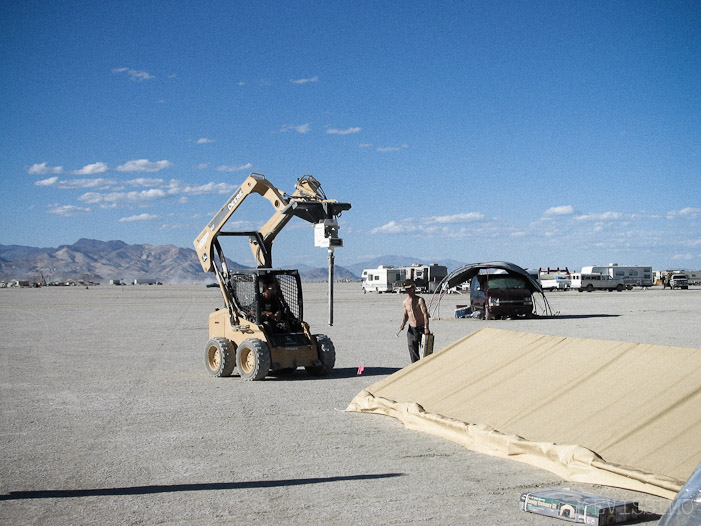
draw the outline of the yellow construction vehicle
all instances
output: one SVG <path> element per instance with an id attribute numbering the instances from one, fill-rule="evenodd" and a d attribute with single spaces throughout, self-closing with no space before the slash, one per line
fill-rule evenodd
<path id="1" fill-rule="evenodd" d="M 308 325 L 303 319 L 303 305 L 301 281 L 297 270 L 272 269 L 272 245 L 277 235 L 294 216 L 315 224 L 315 244 L 329 249 L 330 302 L 332 298 L 333 249 L 342 246 L 342 240 L 338 236 L 338 215 L 351 208 L 351 204 L 327 199 L 318 180 L 308 175 L 298 179 L 293 195 L 283 194 L 261 174 L 252 173 L 233 194 L 194 241 L 199 260 L 205 272 L 214 272 L 227 308 L 214 311 L 209 318 L 209 340 L 205 348 L 205 365 L 210 374 L 218 377 L 229 376 L 237 372 L 245 380 L 262 380 L 269 374 L 285 374 L 303 366 L 308 373 L 315 376 L 329 374 L 335 364 L 335 348 L 330 339 L 322 334 L 312 334 Z M 273 205 L 275 212 L 259 231 L 225 232 L 222 228 L 247 197 L 254 193 L 262 196 Z M 220 236 L 246 236 L 258 266 L 254 269 L 229 269 L 219 241 Z"/>

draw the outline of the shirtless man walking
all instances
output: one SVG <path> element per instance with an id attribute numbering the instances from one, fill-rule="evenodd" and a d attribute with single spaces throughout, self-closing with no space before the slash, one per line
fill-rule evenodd
<path id="1" fill-rule="evenodd" d="M 425 300 L 421 297 L 416 295 L 416 289 L 414 281 L 410 279 L 404 281 L 403 286 L 409 296 L 403 302 L 403 317 L 399 332 L 403 330 L 408 320 L 409 326 L 407 336 L 407 341 L 411 362 L 413 363 L 419 360 L 419 345 L 423 334 L 430 334 L 429 327 L 429 317 L 427 311 Z"/>

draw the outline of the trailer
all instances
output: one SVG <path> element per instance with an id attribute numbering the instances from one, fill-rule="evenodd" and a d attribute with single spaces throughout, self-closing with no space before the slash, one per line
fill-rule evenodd
<path id="1" fill-rule="evenodd" d="M 381 265 L 374 269 L 364 269 L 362 273 L 362 284 L 363 292 L 376 292 L 380 293 L 387 292 L 392 292 L 398 287 L 405 278 L 405 273 L 401 269 L 390 266 Z"/>
<path id="2" fill-rule="evenodd" d="M 625 286 L 632 288 L 633 286 L 648 287 L 652 286 L 654 282 L 653 277 L 653 271 L 651 266 L 641 266 L 633 265 L 629 266 L 612 263 L 606 266 L 590 266 L 582 267 L 581 274 L 599 274 L 622 280 Z"/>
<path id="3" fill-rule="evenodd" d="M 429 265 L 417 264 L 413 264 L 409 266 L 399 268 L 403 275 L 403 279 L 411 279 L 415 282 L 417 292 L 427 292 L 431 293 L 435 291 L 440 283 L 448 275 L 447 267 L 433 263 Z M 396 287 L 401 288 L 401 282 Z"/>

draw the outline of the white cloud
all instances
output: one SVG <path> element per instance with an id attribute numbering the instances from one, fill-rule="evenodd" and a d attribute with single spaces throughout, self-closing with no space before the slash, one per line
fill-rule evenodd
<path id="1" fill-rule="evenodd" d="M 352 128 L 343 129 L 331 128 L 327 129 L 326 133 L 329 134 L 345 135 L 358 133 L 362 130 L 361 129 L 360 127 L 350 127 Z"/>
<path id="2" fill-rule="evenodd" d="M 450 237 L 465 237 L 475 230 L 458 229 L 447 225 L 452 225 L 464 223 L 484 223 L 487 219 L 484 214 L 477 212 L 471 212 L 442 216 L 433 216 L 418 218 L 408 218 L 398 221 L 394 220 L 370 231 L 371 234 L 385 233 L 386 234 L 409 234 L 438 235 Z"/>
<path id="3" fill-rule="evenodd" d="M 616 212 L 607 212 L 598 214 L 595 213 L 583 214 L 576 217 L 577 220 L 586 221 L 609 221 L 618 220 L 622 218 L 623 214 Z"/>
<path id="4" fill-rule="evenodd" d="M 59 180 L 58 176 L 54 176 L 49 178 L 41 180 L 35 182 L 34 185 L 39 186 L 53 186 Z"/>
<path id="5" fill-rule="evenodd" d="M 229 166 L 223 165 L 216 168 L 217 171 L 228 172 L 235 172 L 245 170 L 252 168 L 252 164 L 251 163 L 247 163 L 247 164 L 239 166 Z"/>
<path id="6" fill-rule="evenodd" d="M 289 80 L 294 84 L 301 85 L 301 84 L 312 83 L 318 82 L 319 79 L 318 76 L 316 76 L 309 78 L 293 79 Z"/>
<path id="7" fill-rule="evenodd" d="M 85 166 L 79 170 L 72 172 L 77 175 L 94 175 L 104 173 L 109 170 L 108 165 L 102 162 L 96 162 L 98 163 L 89 164 Z"/>
<path id="8" fill-rule="evenodd" d="M 70 217 L 87 213 L 91 213 L 91 209 L 72 205 L 63 205 L 61 206 L 53 206 L 47 210 L 47 214 L 48 213 L 54 214 L 66 217 Z"/>
<path id="9" fill-rule="evenodd" d="M 166 183 L 163 179 L 157 178 L 136 178 L 124 182 L 124 184 L 131 186 L 138 186 L 142 187 L 153 186 L 162 186 Z M 174 180 L 169 183 L 175 182 Z"/>
<path id="10" fill-rule="evenodd" d="M 204 138 L 200 138 L 195 142 L 198 144 L 207 144 L 216 142 L 212 139 L 206 138 L 202 137 Z"/>
<path id="11" fill-rule="evenodd" d="M 384 233 L 389 234 L 404 234 L 416 232 L 417 226 L 410 223 L 406 220 L 400 223 L 395 221 L 391 221 L 379 227 L 373 229 L 369 232 L 372 234 Z"/>
<path id="12" fill-rule="evenodd" d="M 117 182 L 111 179 L 97 178 L 91 179 L 63 179 L 58 182 L 57 186 L 62 189 L 86 189 L 90 188 L 95 189 L 107 189 L 115 186 Z"/>
<path id="13" fill-rule="evenodd" d="M 163 224 L 159 226 L 159 230 L 177 230 L 181 229 L 185 227 L 185 225 L 181 224 Z"/>
<path id="14" fill-rule="evenodd" d="M 121 68 L 116 68 L 112 69 L 112 73 L 125 73 L 129 76 L 132 81 L 136 81 L 138 82 L 155 78 L 154 76 L 145 71 L 140 70 L 136 70 L 123 67 Z"/>
<path id="15" fill-rule="evenodd" d="M 53 167 L 49 167 L 47 161 L 42 163 L 33 165 L 29 168 L 28 173 L 34 175 L 60 174 L 63 173 L 63 169 L 61 166 Z"/>
<path id="16" fill-rule="evenodd" d="M 701 215 L 701 208 L 687 207 L 680 210 L 671 211 L 667 213 L 667 218 L 672 220 L 677 219 L 698 219 Z"/>
<path id="17" fill-rule="evenodd" d="M 483 221 L 485 218 L 484 214 L 477 212 L 472 212 L 468 213 L 462 213 L 444 216 L 436 216 L 423 219 L 423 222 L 428 224 L 437 223 L 458 223 L 479 221 Z"/>
<path id="18" fill-rule="evenodd" d="M 685 254 L 676 254 L 672 256 L 672 259 L 678 261 L 688 261 L 694 259 L 694 255 L 692 254 L 687 253 Z"/>
<path id="19" fill-rule="evenodd" d="M 295 131 L 301 134 L 305 134 L 309 132 L 311 128 L 309 122 L 301 125 L 283 125 L 277 133 L 284 133 L 290 131 Z"/>
<path id="20" fill-rule="evenodd" d="M 158 216 L 152 214 L 144 213 L 142 214 L 120 218 L 118 222 L 135 222 L 152 221 L 158 219 Z"/>
<path id="21" fill-rule="evenodd" d="M 161 199 L 168 196 L 162 189 L 150 189 L 139 192 L 135 191 L 129 192 L 115 192 L 106 194 L 102 194 L 97 192 L 88 192 L 78 197 L 78 200 L 91 204 L 95 204 L 103 206 L 114 205 L 124 203 L 136 203 Z"/>
<path id="22" fill-rule="evenodd" d="M 228 194 L 233 192 L 236 187 L 233 185 L 226 183 L 215 183 L 211 182 L 204 185 L 196 186 L 187 186 L 181 189 L 180 188 L 180 193 L 188 195 L 219 194 Z"/>
<path id="23" fill-rule="evenodd" d="M 548 217 L 555 216 L 560 216 L 571 215 L 575 213 L 574 208 L 570 205 L 566 205 L 562 206 L 558 206 L 552 207 L 545 211 L 544 216 Z"/>
<path id="24" fill-rule="evenodd" d="M 378 152 L 393 152 L 400 151 L 400 150 L 408 148 L 408 145 L 405 144 L 400 147 L 379 147 L 375 150 Z"/>
<path id="25" fill-rule="evenodd" d="M 139 159 L 137 160 L 133 160 L 117 167 L 116 170 L 123 172 L 155 172 L 174 166 L 171 162 L 164 160 L 153 162 L 146 159 Z"/>

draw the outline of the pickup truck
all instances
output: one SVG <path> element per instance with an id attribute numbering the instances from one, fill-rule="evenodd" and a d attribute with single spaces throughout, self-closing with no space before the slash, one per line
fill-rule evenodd
<path id="1" fill-rule="evenodd" d="M 682 289 L 688 289 L 688 279 L 686 275 L 678 273 L 676 274 L 672 274 L 669 280 L 669 284 L 671 289 L 679 288 Z"/>

